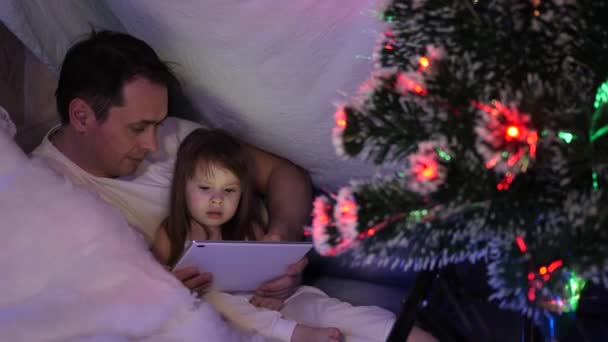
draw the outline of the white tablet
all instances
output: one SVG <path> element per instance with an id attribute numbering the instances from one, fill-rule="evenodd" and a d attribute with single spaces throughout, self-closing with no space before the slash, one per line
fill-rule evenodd
<path id="1" fill-rule="evenodd" d="M 288 267 L 302 258 L 312 247 L 311 242 L 260 242 L 238 241 L 193 241 L 173 269 L 194 266 L 202 272 L 210 272 L 213 276 L 213 288 L 224 292 L 252 292 L 265 282 L 284 275 Z"/>

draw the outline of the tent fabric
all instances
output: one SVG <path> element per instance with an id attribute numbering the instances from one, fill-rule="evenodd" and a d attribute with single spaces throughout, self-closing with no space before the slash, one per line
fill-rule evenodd
<path id="1" fill-rule="evenodd" d="M 54 93 L 57 83 L 57 75 L 38 59 L 4 24 L 0 21 L 0 103 L 9 113 L 16 127 L 17 133 L 14 138 L 18 145 L 27 153 L 35 148 L 49 129 L 59 122 L 59 118 L 56 113 Z"/>
<path id="2" fill-rule="evenodd" d="M 381 6 L 381 0 L 337 0 L 329 1 L 307 0 L 290 1 L 268 0 L 245 1 L 239 0 L 182 1 L 144 0 L 123 1 L 119 0 L 58 0 L 54 1 L 34 0 L 26 1 L 8 0 L 0 3 L 0 19 L 35 54 L 57 72 L 66 48 L 93 28 L 126 31 L 150 43 L 164 59 L 175 63 L 174 67 L 184 85 L 185 93 L 198 113 L 180 113 L 196 120 L 207 120 L 212 124 L 229 130 L 247 142 L 289 159 L 308 170 L 317 186 L 331 191 L 347 183 L 351 178 L 368 177 L 373 171 L 372 165 L 364 161 L 339 159 L 332 144 L 331 133 L 336 103 L 348 101 L 369 74 L 372 67 L 371 55 L 379 33 L 385 25 L 373 15 Z"/>

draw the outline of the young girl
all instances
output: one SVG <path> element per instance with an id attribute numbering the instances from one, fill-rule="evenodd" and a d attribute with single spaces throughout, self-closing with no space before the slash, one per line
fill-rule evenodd
<path id="1" fill-rule="evenodd" d="M 264 236 L 259 203 L 252 190 L 252 168 L 248 155 L 238 141 L 223 131 L 196 129 L 183 141 L 178 151 L 170 198 L 170 213 L 159 229 L 153 250 L 158 260 L 165 265 L 174 265 L 191 240 L 258 240 Z M 202 297 L 227 319 L 240 328 L 275 340 L 288 341 L 385 341 L 396 318 L 392 313 L 375 306 L 356 307 L 329 297 L 318 289 L 302 285 L 293 296 L 285 300 L 280 311 L 259 308 L 250 303 L 250 295 L 224 293 L 211 290 Z M 433 341 L 430 336 L 415 327 L 408 340 Z"/>

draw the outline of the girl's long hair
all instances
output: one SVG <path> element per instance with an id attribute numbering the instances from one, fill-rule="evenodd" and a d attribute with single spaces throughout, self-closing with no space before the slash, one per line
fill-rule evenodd
<path id="1" fill-rule="evenodd" d="M 174 265 L 182 255 L 190 227 L 191 216 L 186 201 L 186 183 L 193 178 L 197 170 L 202 172 L 209 173 L 212 166 L 222 167 L 234 173 L 240 181 L 241 197 L 236 213 L 231 219 L 222 226 L 221 232 L 223 240 L 255 240 L 254 225 L 263 226 L 260 212 L 261 204 L 259 197 L 254 194 L 253 184 L 254 170 L 250 156 L 239 141 L 223 130 L 199 128 L 190 133 L 183 141 L 178 150 L 171 189 L 169 214 L 162 227 L 167 233 L 170 243 L 169 265 Z"/>

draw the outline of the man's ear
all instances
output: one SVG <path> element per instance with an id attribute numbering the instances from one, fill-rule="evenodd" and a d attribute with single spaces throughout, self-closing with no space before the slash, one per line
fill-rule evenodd
<path id="1" fill-rule="evenodd" d="M 93 109 L 89 106 L 87 102 L 80 98 L 74 98 L 70 103 L 68 110 L 69 114 L 70 125 L 79 133 L 85 133 L 92 127 L 96 124 L 96 118 Z"/>

